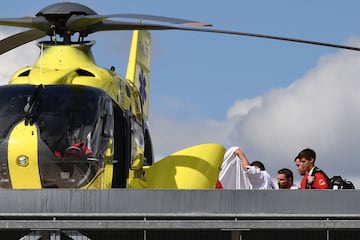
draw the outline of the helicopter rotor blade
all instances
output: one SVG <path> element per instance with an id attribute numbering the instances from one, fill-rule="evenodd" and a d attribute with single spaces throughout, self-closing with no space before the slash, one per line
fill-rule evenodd
<path id="1" fill-rule="evenodd" d="M 33 22 L 34 18 L 30 17 L 28 18 L 0 18 L 0 25 L 10 26 L 21 27 L 29 28 L 33 28 Z"/>
<path id="2" fill-rule="evenodd" d="M 128 18 L 137 19 L 140 25 L 144 20 L 148 20 L 162 22 L 166 22 L 174 24 L 183 24 L 193 26 L 213 26 L 210 24 L 204 23 L 196 21 L 183 19 L 166 17 L 160 16 L 151 15 L 137 14 L 113 14 L 109 15 L 72 15 L 68 20 L 66 24 L 69 29 L 72 30 L 79 31 L 84 30 L 94 24 L 101 22 L 106 19 L 111 18 Z"/>
<path id="3" fill-rule="evenodd" d="M 0 18 L 0 25 L 7 26 L 19 27 L 36 29 L 46 31 L 50 30 L 51 23 L 50 25 L 50 23 L 46 18 L 42 16 L 37 16 L 39 17 L 33 17 L 13 18 Z"/>
<path id="4" fill-rule="evenodd" d="M 9 51 L 15 48 L 25 44 L 34 40 L 36 40 L 47 35 L 46 32 L 40 30 L 34 29 L 12 35 L 4 39 L 0 40 L 0 55 Z"/>
<path id="5" fill-rule="evenodd" d="M 153 15 L 137 14 L 115 14 L 111 15 L 107 15 L 109 19 L 110 18 L 130 18 L 137 19 L 141 24 L 142 20 L 147 20 L 163 22 L 167 22 L 173 24 L 181 24 L 195 26 L 212 26 L 211 24 L 190 20 L 175 18 L 166 17 Z"/>
<path id="6" fill-rule="evenodd" d="M 103 31 L 134 30 L 178 30 L 178 28 L 174 26 L 171 26 L 159 24 L 143 23 L 125 22 L 119 21 L 105 20 L 103 21 L 98 23 L 91 26 L 87 29 L 88 33 L 91 33 Z M 180 31 L 183 28 L 179 28 Z"/>
<path id="7" fill-rule="evenodd" d="M 105 17 L 101 17 L 98 15 L 92 15 L 88 16 L 80 15 L 73 15 L 67 20 L 66 24 L 67 28 L 72 31 L 78 31 L 80 32 L 86 30 L 88 27 L 98 23 L 107 18 Z"/>
<path id="8" fill-rule="evenodd" d="M 211 29 L 189 28 L 181 28 L 177 27 L 176 29 L 178 30 L 193 31 L 203 32 L 216 33 L 232 35 L 236 35 L 243 36 L 268 39 L 276 40 L 292 42 L 307 44 L 314 45 L 344 49 L 358 51 L 360 51 L 360 48 L 346 45 L 342 45 L 323 42 L 308 40 L 300 39 L 285 37 L 269 35 L 252 33 L 233 31 L 215 29 Z"/>
<path id="9" fill-rule="evenodd" d="M 243 36 L 268 39 L 284 41 L 301 43 L 306 44 L 337 48 L 358 51 L 360 51 L 359 47 L 350 46 L 323 42 L 315 41 L 293 38 L 277 36 L 261 34 L 233 31 L 217 29 L 199 28 L 180 27 L 176 26 L 172 26 L 157 24 L 137 23 L 123 22 L 117 21 L 105 20 L 88 28 L 90 34 L 91 33 L 101 31 L 127 30 L 173 30 L 192 31 L 197 32 L 218 33 L 222 34 Z"/>

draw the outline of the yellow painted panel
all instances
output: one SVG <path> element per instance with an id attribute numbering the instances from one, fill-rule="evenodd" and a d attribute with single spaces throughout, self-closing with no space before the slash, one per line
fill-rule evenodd
<path id="1" fill-rule="evenodd" d="M 33 125 L 29 125 L 25 126 L 24 120 L 15 126 L 15 127 L 12 131 L 9 138 L 8 149 L 8 160 L 10 176 L 11 181 L 13 189 L 41 189 L 41 183 L 39 174 L 38 159 L 38 137 L 37 128 Z M 18 160 L 22 156 L 28 158 L 28 163 L 21 166 Z"/>

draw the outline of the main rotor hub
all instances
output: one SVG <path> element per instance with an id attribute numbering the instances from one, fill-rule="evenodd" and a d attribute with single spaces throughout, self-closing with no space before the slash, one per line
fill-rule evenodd
<path id="1" fill-rule="evenodd" d="M 84 38 L 87 34 L 81 31 L 74 30 L 70 30 L 67 24 L 69 19 L 74 15 L 98 15 L 95 11 L 88 7 L 84 5 L 76 3 L 70 2 L 61 2 L 63 3 L 58 3 L 50 5 L 39 11 L 36 15 L 38 17 L 45 17 L 47 21 L 51 24 L 51 29 L 47 29 L 46 31 L 48 35 L 55 35 L 54 33 L 58 34 L 64 38 L 64 42 L 68 43 L 71 42 L 71 35 L 75 32 L 82 32 L 81 34 Z"/>
<path id="2" fill-rule="evenodd" d="M 44 8 L 37 13 L 36 16 L 42 16 L 63 15 L 68 15 L 70 16 L 75 14 L 76 15 L 98 15 L 95 11 L 88 7 L 84 5 L 76 3 L 70 2 L 61 2 L 63 3 L 58 3 L 50 5 Z"/>

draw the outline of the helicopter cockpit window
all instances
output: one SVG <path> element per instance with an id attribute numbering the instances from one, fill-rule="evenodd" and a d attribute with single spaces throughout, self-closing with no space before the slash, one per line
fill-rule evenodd
<path id="1" fill-rule="evenodd" d="M 46 86 L 38 92 L 34 101 L 36 101 L 36 110 L 32 112 L 32 119 L 31 123 L 37 126 L 39 134 L 39 168 L 43 187 L 68 188 L 86 186 L 98 173 L 104 166 L 105 153 L 109 145 L 113 130 L 113 123 L 112 102 L 109 96 L 100 90 L 88 87 L 64 85 L 65 86 Z M 23 108 L 29 103 L 29 98 L 33 97 L 36 86 L 28 85 L 8 86 L 0 88 L 0 111 L 1 115 L 0 122 L 1 126 L 0 135 L 1 142 L 6 142 L 8 135 L 15 124 L 25 120 L 26 116 L 26 112 Z"/>
<path id="2" fill-rule="evenodd" d="M 0 87 L 0 127 L 1 125 L 0 132 L 0 142 L 5 140 L 10 130 L 16 122 L 20 121 L 20 120 L 24 119 L 25 115 L 24 106 L 26 105 L 28 97 L 31 96 L 33 89 L 19 87 L 17 90 L 10 88 L 6 86 Z"/>

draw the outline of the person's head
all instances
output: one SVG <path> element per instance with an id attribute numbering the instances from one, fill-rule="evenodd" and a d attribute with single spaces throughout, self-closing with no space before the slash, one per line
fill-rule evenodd
<path id="1" fill-rule="evenodd" d="M 296 167 L 296 168 L 298 172 L 301 176 L 304 176 L 306 172 L 302 166 L 300 160 L 298 156 L 294 159 L 294 160 Z"/>
<path id="2" fill-rule="evenodd" d="M 308 172 L 309 171 L 314 167 L 315 162 L 316 158 L 316 154 L 315 151 L 309 148 L 305 149 L 303 149 L 298 155 L 299 161 L 300 159 L 300 164 L 304 170 Z"/>
<path id="3" fill-rule="evenodd" d="M 254 166 L 256 166 L 254 167 L 261 169 L 259 170 L 265 171 L 265 167 L 263 163 L 259 161 L 254 161 L 249 165 Z"/>
<path id="4" fill-rule="evenodd" d="M 278 169 L 277 180 L 279 189 L 290 189 L 293 184 L 293 174 L 291 170 L 286 168 L 284 168 L 279 170 Z"/>

